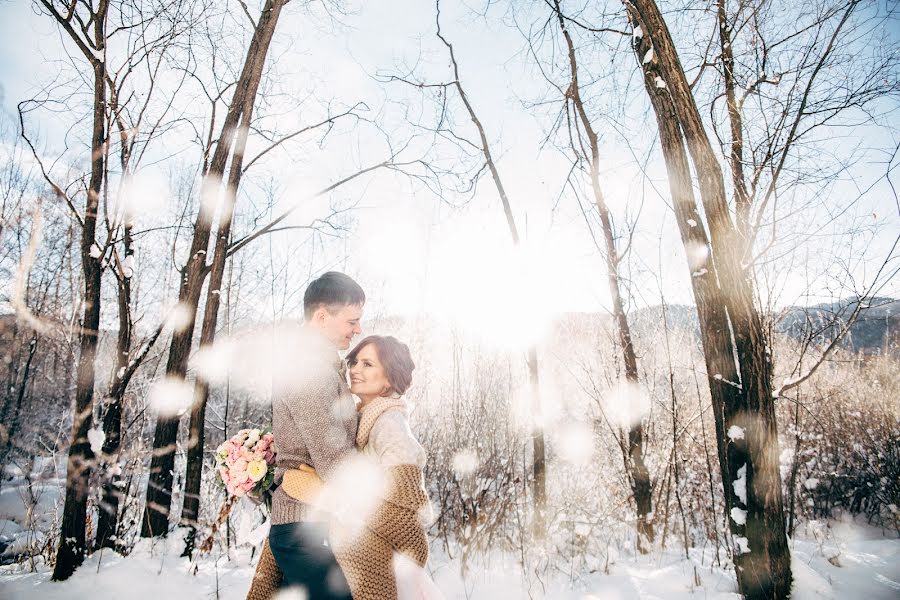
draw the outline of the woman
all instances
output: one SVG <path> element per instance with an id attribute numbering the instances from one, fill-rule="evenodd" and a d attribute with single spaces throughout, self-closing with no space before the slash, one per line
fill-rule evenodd
<path id="1" fill-rule="evenodd" d="M 351 382 L 350 391 L 358 397 L 359 424 L 356 442 L 361 454 L 377 461 L 384 473 L 387 484 L 380 501 L 366 518 L 363 529 L 348 536 L 344 524 L 333 522 L 331 529 L 331 545 L 350 586 L 354 600 L 432 599 L 443 597 L 423 570 L 428 556 L 427 538 L 421 515 L 430 509 L 421 474 L 425 463 L 425 453 L 409 428 L 407 406 L 401 395 L 409 388 L 415 366 L 406 345 L 389 336 L 368 336 L 347 355 Z M 287 494 L 310 504 L 322 504 L 323 484 L 312 468 L 287 471 L 282 485 Z M 248 598 L 266 597 L 265 586 L 273 586 L 274 563 L 265 547 Z"/>

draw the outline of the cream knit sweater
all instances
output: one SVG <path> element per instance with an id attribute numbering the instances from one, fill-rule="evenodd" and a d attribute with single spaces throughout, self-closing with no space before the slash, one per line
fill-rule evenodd
<path id="1" fill-rule="evenodd" d="M 361 451 L 375 460 L 384 468 L 406 464 L 416 465 L 420 468 L 424 468 L 426 461 L 426 453 L 411 432 L 408 422 L 408 413 L 407 408 L 386 411 L 379 415 L 375 422 Z M 371 403 L 360 409 L 360 421 L 365 419 L 370 408 L 376 407 L 376 403 Z"/>

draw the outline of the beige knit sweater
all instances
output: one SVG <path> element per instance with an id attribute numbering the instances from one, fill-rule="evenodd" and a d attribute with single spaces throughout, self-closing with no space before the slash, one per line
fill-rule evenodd
<path id="1" fill-rule="evenodd" d="M 345 378 L 345 364 L 337 353 L 336 347 L 317 331 L 309 326 L 283 324 L 278 331 L 278 344 L 290 360 L 289 365 L 279 366 L 273 386 L 273 430 L 277 450 L 275 482 L 279 484 L 286 470 L 298 468 L 302 464 L 311 465 L 327 481 L 342 461 L 355 452 L 354 443 L 357 431 L 357 410 Z M 309 507 L 291 497 L 280 486 L 273 492 L 271 521 L 273 525 L 289 523 L 307 519 Z"/>

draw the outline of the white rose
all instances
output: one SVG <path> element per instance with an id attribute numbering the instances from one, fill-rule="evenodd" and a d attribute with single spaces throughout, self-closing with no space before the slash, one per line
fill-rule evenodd
<path id="1" fill-rule="evenodd" d="M 248 436 L 243 445 L 249 447 L 255 445 L 260 439 L 260 433 L 258 429 L 252 429 L 248 434 Z"/>

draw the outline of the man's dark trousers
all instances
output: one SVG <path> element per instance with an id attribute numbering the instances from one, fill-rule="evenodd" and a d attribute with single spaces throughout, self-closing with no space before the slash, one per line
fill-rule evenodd
<path id="1" fill-rule="evenodd" d="M 297 586 L 305 591 L 309 600 L 353 600 L 346 579 L 330 547 L 326 545 L 327 535 L 327 526 L 323 523 L 298 522 L 272 526 L 269 535 L 269 542 L 274 557 L 283 574 L 282 588 Z"/>

